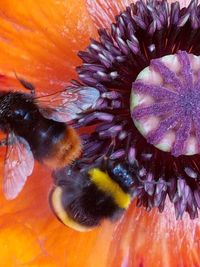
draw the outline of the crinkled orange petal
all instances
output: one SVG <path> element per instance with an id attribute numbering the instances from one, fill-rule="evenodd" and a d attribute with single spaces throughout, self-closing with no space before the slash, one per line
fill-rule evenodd
<path id="1" fill-rule="evenodd" d="M 93 21 L 98 30 L 100 28 L 105 28 L 110 29 L 110 27 L 111 23 L 115 21 L 115 16 L 125 9 L 125 8 L 133 2 L 132 0 L 111 0 L 107 1 L 101 0 L 94 0 L 96 1 L 90 0 L 86 0 L 86 2 L 89 14 L 90 14 Z"/>
<path id="2" fill-rule="evenodd" d="M 126 266 L 133 267 L 137 266 L 154 267 L 175 267 L 179 266 L 190 267 L 200 266 L 199 244 L 200 240 L 200 224 L 199 219 L 191 220 L 187 214 L 182 219 L 177 221 L 176 219 L 173 205 L 167 200 L 164 212 L 160 214 L 157 210 L 154 210 L 149 213 L 143 208 L 136 208 L 134 203 L 116 229 L 114 235 L 110 248 L 110 253 L 111 257 L 108 260 L 108 265 L 106 266 L 113 267 Z"/>
<path id="3" fill-rule="evenodd" d="M 90 37 L 94 35 L 94 27 L 87 12 L 84 1 L 64 0 L 59 1 L 51 0 L 38 1 L 30 0 L 15 1 L 11 0 L 2 0 L 0 7 L 0 53 L 1 57 L 0 64 L 0 74 L 7 74 L 15 80 L 14 72 L 32 82 L 42 90 L 52 91 L 63 86 L 72 78 L 76 78 L 75 67 L 80 64 L 80 60 L 77 55 L 78 51 L 86 47 Z M 19 87 L 19 83 L 13 83 Z"/>
<path id="4" fill-rule="evenodd" d="M 110 27 L 111 23 L 115 21 L 115 16 L 117 15 L 124 10 L 128 6 L 132 3 L 137 1 L 129 0 L 86 0 L 87 8 L 90 15 L 97 29 L 101 28 L 105 28 L 110 29 Z M 181 6 L 185 6 L 191 1 L 189 0 L 183 0 L 179 1 Z M 168 0 L 168 2 L 174 2 L 177 0 Z"/>

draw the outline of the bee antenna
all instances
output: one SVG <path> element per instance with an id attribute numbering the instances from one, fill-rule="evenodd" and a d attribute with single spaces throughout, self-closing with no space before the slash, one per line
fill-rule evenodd
<path id="1" fill-rule="evenodd" d="M 132 136 L 129 132 L 127 139 L 126 147 L 125 152 L 126 158 L 124 159 L 128 162 L 129 162 L 129 158 L 128 158 L 130 146 L 131 144 L 131 138 Z"/>
<path id="2" fill-rule="evenodd" d="M 111 140 L 112 140 L 110 144 L 106 153 L 105 157 L 109 157 L 114 151 L 115 145 L 116 144 L 116 140 L 114 136 L 112 136 Z"/>
<path id="3" fill-rule="evenodd" d="M 30 90 L 32 95 L 35 95 L 35 89 L 34 85 L 24 79 L 20 78 L 14 70 L 14 72 L 15 76 L 17 80 L 21 83 L 22 86 L 27 89 Z"/>
<path id="4" fill-rule="evenodd" d="M 107 151 L 103 156 L 103 167 L 106 169 L 108 165 L 108 160 L 110 155 L 113 155 L 111 154 L 115 151 L 114 150 L 116 142 L 115 138 L 113 135 L 111 139 L 112 140 L 109 146 Z"/>

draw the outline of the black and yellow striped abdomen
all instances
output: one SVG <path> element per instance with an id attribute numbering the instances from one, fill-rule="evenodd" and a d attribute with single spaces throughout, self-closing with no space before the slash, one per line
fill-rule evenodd
<path id="1" fill-rule="evenodd" d="M 97 167 L 93 167 L 83 174 L 71 172 L 69 177 L 65 171 L 56 172 L 55 175 L 59 182 L 52 192 L 50 198 L 51 205 L 58 218 L 66 225 L 78 231 L 85 231 L 100 224 L 103 219 L 114 219 L 120 215 L 121 215 L 123 210 L 127 209 L 131 201 L 131 197 L 130 193 L 123 189 L 121 185 L 116 181 L 105 171 Z"/>
<path id="2" fill-rule="evenodd" d="M 131 197 L 129 193 L 125 193 L 118 183 L 111 178 L 107 172 L 105 172 L 98 168 L 92 168 L 89 172 L 90 180 L 96 185 L 99 190 L 112 197 L 112 198 L 115 203 L 119 208 L 126 209 L 129 205 L 131 201 Z"/>

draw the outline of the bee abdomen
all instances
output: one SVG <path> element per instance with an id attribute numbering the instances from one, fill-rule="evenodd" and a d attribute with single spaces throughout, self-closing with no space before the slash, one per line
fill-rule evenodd
<path id="1" fill-rule="evenodd" d="M 128 208 L 131 202 L 131 194 L 126 192 L 108 173 L 103 171 L 99 168 L 94 167 L 89 169 L 86 173 L 82 174 L 75 172 L 70 173 L 65 170 L 55 172 L 55 176 L 57 179 L 56 187 L 51 191 L 50 200 L 51 208 L 59 219 L 66 225 L 78 231 L 86 231 L 96 226 L 100 225 L 103 220 L 106 219 L 114 220 L 119 218 L 122 214 L 124 210 Z M 69 179 L 71 179 L 71 183 L 69 185 Z"/>
<path id="2" fill-rule="evenodd" d="M 35 124 L 34 129 L 24 137 L 29 143 L 30 145 L 35 158 L 39 160 L 39 161 L 43 161 L 43 159 L 50 156 L 53 152 L 54 147 L 59 141 L 63 139 L 64 134 L 66 130 L 66 127 L 64 123 L 60 123 L 49 120 L 42 117 Z"/>
<path id="3" fill-rule="evenodd" d="M 128 208 L 129 205 L 131 201 L 131 197 L 130 194 L 124 191 L 120 184 L 113 180 L 109 174 L 103 171 L 98 168 L 92 168 L 89 172 L 90 178 L 93 184 L 94 183 L 95 184 L 97 188 L 106 194 L 111 196 L 114 201 L 119 208 L 124 209 Z"/>

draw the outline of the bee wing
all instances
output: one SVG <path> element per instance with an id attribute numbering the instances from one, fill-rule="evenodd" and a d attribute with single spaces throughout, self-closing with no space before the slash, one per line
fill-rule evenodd
<path id="1" fill-rule="evenodd" d="M 29 145 L 26 140 L 18 136 L 17 136 L 13 133 L 9 133 L 7 138 L 8 144 L 10 143 L 11 145 L 8 145 L 7 148 L 5 160 L 4 172 L 3 181 L 3 189 L 6 199 L 10 200 L 16 198 L 22 189 L 26 181 L 28 176 L 30 176 L 33 170 L 34 162 L 34 158 Z"/>
<path id="2" fill-rule="evenodd" d="M 93 87 L 79 86 L 81 87 L 73 87 L 67 88 L 67 90 L 50 95 L 45 96 L 38 98 L 40 108 L 41 106 L 40 111 L 44 117 L 57 121 L 62 122 L 68 122 L 74 119 L 79 117 L 79 114 L 93 107 L 100 95 L 99 91 Z"/>

